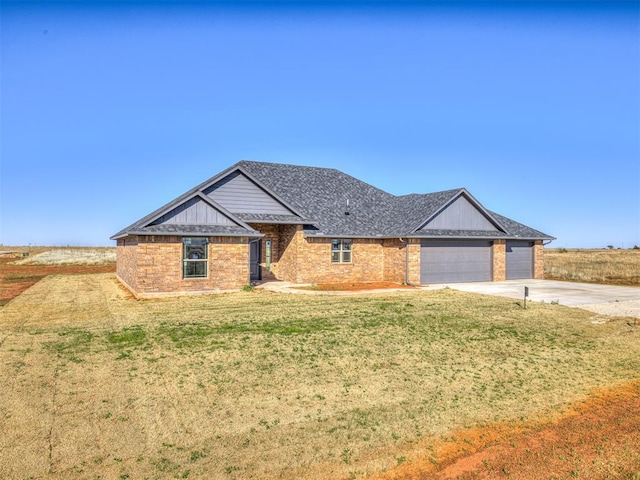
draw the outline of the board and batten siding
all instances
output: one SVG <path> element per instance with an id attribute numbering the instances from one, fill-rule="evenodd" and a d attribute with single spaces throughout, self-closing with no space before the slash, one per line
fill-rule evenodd
<path id="1" fill-rule="evenodd" d="M 492 242 L 481 240 L 422 240 L 421 244 L 420 265 L 420 276 L 422 284 L 435 283 L 449 283 L 483 281 L 492 281 Z"/>
<path id="2" fill-rule="evenodd" d="M 152 223 L 153 225 L 164 224 L 197 225 L 218 225 L 235 224 L 229 218 L 199 198 L 193 198 L 175 208 Z"/>
<path id="3" fill-rule="evenodd" d="M 526 279 L 533 278 L 534 272 L 533 273 L 534 251 L 533 242 L 529 241 L 522 241 L 508 240 L 506 243 L 506 280 L 517 279 Z"/>
<path id="4" fill-rule="evenodd" d="M 474 230 L 497 231 L 495 225 L 489 220 L 470 202 L 464 196 L 460 196 L 452 203 L 422 227 L 422 230 L 440 229 L 447 230 Z"/>
<path id="5" fill-rule="evenodd" d="M 227 210 L 233 213 L 273 214 L 284 215 L 292 215 L 292 212 L 269 194 L 240 172 L 234 172 L 205 190 L 204 193 Z"/>

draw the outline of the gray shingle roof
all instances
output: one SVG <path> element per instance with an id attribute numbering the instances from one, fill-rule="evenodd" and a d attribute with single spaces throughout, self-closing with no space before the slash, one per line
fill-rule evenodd
<path id="1" fill-rule="evenodd" d="M 242 227 L 234 225 L 191 225 L 169 224 L 162 224 L 158 225 L 151 225 L 144 227 L 131 230 L 127 234 L 148 235 L 180 235 L 209 236 L 252 236 L 257 237 L 262 235 L 258 232 L 253 230 L 250 231 Z"/>
<path id="2" fill-rule="evenodd" d="M 504 225 L 510 236 L 525 239 L 537 239 L 541 238 L 546 239 L 554 239 L 554 238 L 530 227 L 498 214 L 494 212 L 490 212 L 494 217 Z"/>
<path id="3" fill-rule="evenodd" d="M 268 214 L 260 213 L 236 213 L 235 216 L 245 222 L 258 223 L 276 223 L 289 224 L 312 223 L 314 221 L 302 218 L 296 215 Z"/>
<path id="4" fill-rule="evenodd" d="M 292 205 L 304 216 L 315 220 L 314 225 L 318 230 L 312 234 L 327 236 L 380 237 L 412 236 L 431 237 L 438 236 L 495 238 L 510 237 L 540 239 L 552 239 L 552 237 L 502 216 L 486 211 L 503 232 L 430 230 L 416 234 L 415 230 L 457 196 L 466 191 L 462 188 L 432 193 L 395 196 L 335 169 L 246 161 L 241 161 L 237 165 L 248 172 L 255 179 Z"/>
<path id="5" fill-rule="evenodd" d="M 431 229 L 430 230 L 422 231 L 407 235 L 408 237 L 429 238 L 435 237 L 458 238 L 505 238 L 510 236 L 506 233 L 493 230 L 467 230 Z"/>
<path id="6" fill-rule="evenodd" d="M 249 161 L 241 161 L 128 227 L 111 238 L 117 238 L 129 234 L 173 234 L 177 233 L 223 235 L 226 228 L 230 235 L 253 235 L 257 233 L 246 223 L 304 223 L 306 235 L 346 237 L 447 237 L 552 239 L 552 237 L 508 218 L 486 210 L 463 188 L 425 194 L 415 194 L 395 196 L 335 169 Z M 226 214 L 237 222 L 238 226 L 147 225 L 157 214 L 200 192 L 235 170 L 244 172 L 298 215 L 249 214 Z M 465 194 L 496 224 L 497 231 L 441 230 L 416 231 L 430 218 L 459 196 Z"/>
<path id="7" fill-rule="evenodd" d="M 380 216 L 384 208 L 393 206 L 394 196 L 353 177 L 334 169 L 256 162 L 242 161 L 237 165 L 294 207 L 306 217 L 314 220 L 313 224 L 318 228 L 318 234 L 333 235 L 374 236 L 383 233 L 386 216 Z"/>

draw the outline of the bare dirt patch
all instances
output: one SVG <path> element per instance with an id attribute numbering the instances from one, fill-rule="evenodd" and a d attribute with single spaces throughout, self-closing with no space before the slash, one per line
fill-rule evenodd
<path id="1" fill-rule="evenodd" d="M 594 392 L 585 400 L 571 405 L 561 414 L 552 419 L 514 423 L 495 424 L 486 427 L 461 430 L 450 433 L 447 440 L 428 446 L 428 453 L 418 457 L 410 464 L 401 466 L 386 474 L 372 477 L 381 480 L 447 480 L 496 479 L 503 478 L 516 480 L 574 478 L 597 480 L 612 478 L 640 478 L 640 382 L 636 381 Z"/>
<path id="2" fill-rule="evenodd" d="M 301 290 L 324 291 L 364 291 L 373 290 L 396 289 L 412 289 L 412 286 L 389 282 L 353 282 L 349 283 L 321 283 L 310 286 L 307 286 L 293 287 Z"/>
<path id="3" fill-rule="evenodd" d="M 17 258 L 15 255 L 0 255 L 0 306 L 5 304 L 32 286 L 43 278 L 49 275 L 69 275 L 95 273 L 102 273 L 115 272 L 115 263 L 106 263 L 90 265 L 82 264 L 70 264 L 52 265 L 39 263 L 33 264 L 19 264 L 15 263 Z"/>

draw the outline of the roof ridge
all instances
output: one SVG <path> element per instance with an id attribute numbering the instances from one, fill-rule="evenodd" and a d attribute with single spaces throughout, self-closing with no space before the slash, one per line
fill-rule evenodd
<path id="1" fill-rule="evenodd" d="M 342 173 L 347 174 L 336 168 L 332 167 L 323 167 L 304 165 L 278 162 L 260 161 L 243 159 L 237 162 L 235 166 L 239 166 L 243 164 L 249 164 L 264 165 L 275 166 L 292 167 L 309 169 L 329 171 L 334 171 Z"/>

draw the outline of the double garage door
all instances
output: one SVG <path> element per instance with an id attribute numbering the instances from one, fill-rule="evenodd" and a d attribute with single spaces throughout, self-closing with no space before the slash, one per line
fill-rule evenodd
<path id="1" fill-rule="evenodd" d="M 422 240 L 421 247 L 421 284 L 485 281 L 492 281 L 492 250 L 491 241 L 465 240 Z"/>
<path id="2" fill-rule="evenodd" d="M 421 284 L 492 281 L 493 277 L 492 241 L 478 240 L 425 240 L 421 244 Z M 533 277 L 533 247 L 532 242 L 520 241 L 507 241 L 506 248 L 506 279 L 520 279 Z"/>

